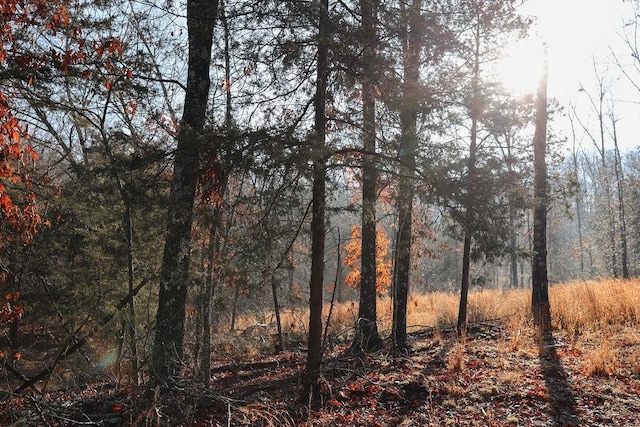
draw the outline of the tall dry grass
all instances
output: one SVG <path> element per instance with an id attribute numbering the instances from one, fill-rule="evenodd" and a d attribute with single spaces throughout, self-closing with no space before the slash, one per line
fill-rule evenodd
<path id="1" fill-rule="evenodd" d="M 607 325 L 634 325 L 639 323 L 640 305 L 640 280 L 612 280 L 580 281 L 552 285 L 549 290 L 552 318 L 554 327 L 575 335 L 598 330 Z M 469 294 L 468 319 L 470 323 L 497 320 L 512 328 L 517 328 L 528 322 L 530 309 L 530 289 L 502 290 L 490 289 L 473 291 Z M 459 298 L 457 294 L 440 292 L 425 294 L 414 294 L 409 297 L 407 321 L 409 331 L 455 324 L 457 318 Z M 355 324 L 358 310 L 357 302 L 345 302 L 333 306 L 328 330 L 331 335 L 347 339 Z M 286 309 L 281 315 L 284 333 L 301 338 L 307 337 L 308 308 Z M 390 334 L 393 303 L 389 297 L 383 297 L 378 299 L 378 330 L 384 335 Z M 258 321 L 255 316 L 244 316 L 238 320 L 238 330 L 243 330 Z M 330 305 L 324 304 L 324 320 L 329 316 Z"/>
<path id="2" fill-rule="evenodd" d="M 555 286 L 551 288 L 550 299 L 555 326 L 573 334 L 579 334 L 583 332 L 601 328 L 608 325 L 634 325 L 638 323 L 638 314 L 640 314 L 640 280 L 631 280 L 627 281 L 611 279 L 608 280 L 575 282 Z"/>

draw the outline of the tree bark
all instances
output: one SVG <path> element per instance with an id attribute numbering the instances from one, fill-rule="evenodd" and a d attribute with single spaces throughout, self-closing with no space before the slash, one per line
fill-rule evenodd
<path id="1" fill-rule="evenodd" d="M 189 46 L 187 83 L 183 114 L 178 133 L 170 195 L 167 229 L 160 280 L 160 286 L 155 331 L 155 338 L 151 363 L 151 374 L 158 383 L 165 383 L 180 376 L 183 353 L 184 323 L 188 286 L 192 220 L 201 144 L 210 85 L 209 71 L 214 27 L 218 4 L 216 0 L 187 0 L 187 22 Z"/>
<path id="2" fill-rule="evenodd" d="M 376 24 L 378 5 L 376 0 L 361 0 L 360 4 L 365 48 L 363 54 L 362 84 L 363 120 L 363 142 L 362 179 L 363 183 L 362 196 L 362 234 L 361 277 L 358 316 L 354 341 L 351 350 L 355 352 L 371 352 L 381 350 L 384 345 L 379 335 L 377 325 L 377 303 L 376 278 L 377 274 L 376 243 L 376 231 L 377 171 L 375 161 L 376 144 L 375 123 L 375 85 L 374 81 L 377 40 Z"/>
<path id="3" fill-rule="evenodd" d="M 326 189 L 325 185 L 326 173 L 325 145 L 326 141 L 326 119 L 325 115 L 328 66 L 329 23 L 328 8 L 328 0 L 318 0 L 319 11 L 317 53 L 317 74 L 316 91 L 314 103 L 314 126 L 315 130 L 312 142 L 314 146 L 312 204 L 311 235 L 312 239 L 311 256 L 310 296 L 309 303 L 310 310 L 309 319 L 308 346 L 305 393 L 313 400 L 319 397 L 319 387 L 318 380 L 320 371 L 322 355 L 322 317 L 324 274 L 325 224 L 325 215 Z"/>
<path id="4" fill-rule="evenodd" d="M 471 252 L 473 225 L 475 213 L 475 205 L 474 201 L 475 191 L 477 147 L 477 129 L 480 112 L 479 87 L 480 59 L 480 32 L 481 26 L 480 17 L 478 16 L 475 29 L 475 41 L 474 62 L 472 78 L 472 95 L 470 139 L 469 156 L 467 166 L 467 193 L 465 199 L 465 215 L 464 234 L 461 287 L 458 317 L 456 330 L 458 337 L 462 337 L 466 333 L 467 321 L 467 310 L 470 275 Z"/>
<path id="5" fill-rule="evenodd" d="M 419 32 L 420 26 L 421 0 L 414 0 L 406 14 L 406 32 L 403 42 L 403 61 L 404 75 L 402 103 L 400 114 L 401 126 L 401 136 L 398 156 L 400 164 L 400 174 L 397 201 L 398 221 L 396 243 L 393 292 L 393 304 L 392 335 L 394 352 L 399 353 L 405 352 L 407 348 L 406 321 L 411 259 L 412 219 L 416 154 L 418 143 L 417 130 L 419 73 L 420 57 L 420 37 Z"/>
<path id="6" fill-rule="evenodd" d="M 536 108 L 535 130 L 533 143 L 534 147 L 534 212 L 533 235 L 532 284 L 532 311 L 534 323 L 540 332 L 549 332 L 551 328 L 551 320 L 548 290 L 547 261 L 547 208 L 548 204 L 547 193 L 546 141 L 547 125 L 547 83 L 548 75 L 545 62 L 545 72 L 540 81 L 537 93 Z"/>

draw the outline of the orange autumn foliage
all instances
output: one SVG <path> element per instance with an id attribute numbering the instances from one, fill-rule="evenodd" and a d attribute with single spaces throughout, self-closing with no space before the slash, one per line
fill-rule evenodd
<path id="1" fill-rule="evenodd" d="M 376 289 L 378 294 L 385 294 L 391 285 L 392 277 L 392 264 L 388 253 L 389 239 L 386 232 L 383 228 L 378 227 L 376 231 Z M 345 283 L 350 287 L 358 290 L 361 280 L 361 255 L 362 251 L 361 238 L 361 226 L 352 226 L 351 231 L 351 238 L 345 246 L 346 254 L 344 262 L 345 266 L 350 270 L 345 279 Z"/>
<path id="2" fill-rule="evenodd" d="M 32 240 L 42 222 L 36 208 L 36 197 L 28 167 L 37 159 L 36 151 L 28 142 L 28 132 L 15 115 L 11 80 L 21 81 L 29 87 L 37 83 L 40 70 L 56 71 L 63 75 L 77 74 L 89 79 L 91 72 L 84 65 L 94 66 L 100 61 L 111 77 L 106 78 L 105 84 L 113 85 L 112 79 L 131 77 L 131 71 L 126 69 L 116 70 L 111 61 L 123 54 L 122 42 L 112 37 L 88 43 L 83 36 L 83 29 L 71 23 L 71 15 L 69 11 L 77 9 L 77 3 L 72 0 L 34 0 L 26 2 L 21 0 L 1 0 L 0 5 L 0 69 L 5 70 L 7 85 L 0 85 L 0 249 L 6 247 L 7 242 L 19 240 L 27 244 Z M 25 34 L 55 36 L 65 42 L 58 44 L 51 44 L 50 49 L 33 50 L 22 45 Z"/>
<path id="3" fill-rule="evenodd" d="M 12 112 L 11 97 L 0 89 L 0 249 L 4 247 L 8 241 L 19 239 L 26 243 L 31 241 L 42 221 L 36 209 L 35 194 L 32 190 L 32 183 L 26 167 L 37 159 L 37 155 L 32 146 L 26 143 L 28 135 L 26 130 L 22 127 Z M 0 64 L 4 68 L 17 71 L 16 77 L 33 83 L 33 74 L 29 72 L 40 68 L 53 59 L 45 55 L 33 55 L 15 46 L 16 40 L 15 34 L 27 28 L 37 28 L 41 31 L 54 34 L 62 26 L 68 24 L 69 20 L 65 0 L 39 0 L 28 2 L 17 0 L 3 0 L 0 4 L 0 13 L 2 24 L 0 28 Z"/>

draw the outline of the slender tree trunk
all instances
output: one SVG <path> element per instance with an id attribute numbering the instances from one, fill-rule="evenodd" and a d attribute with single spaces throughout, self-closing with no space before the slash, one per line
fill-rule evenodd
<path id="1" fill-rule="evenodd" d="M 128 291 L 130 295 L 135 287 L 134 258 L 134 235 L 132 205 L 133 196 L 126 188 L 119 171 L 115 165 L 115 158 L 107 136 L 103 134 L 103 142 L 105 151 L 111 163 L 110 166 L 111 174 L 125 207 L 123 222 L 123 228 L 125 232 L 125 238 L 127 258 L 127 275 Z M 132 297 L 128 304 L 128 318 L 123 325 L 123 329 L 121 338 L 123 341 L 128 332 L 131 355 L 131 378 L 137 386 L 139 383 L 139 373 L 137 347 L 137 338 L 135 312 L 135 297 Z M 120 367 L 120 360 L 122 353 L 124 342 L 120 342 L 118 356 L 118 364 Z M 124 328 L 126 325 L 126 332 Z"/>
<path id="2" fill-rule="evenodd" d="M 419 83 L 420 49 L 420 28 L 421 0 L 414 0 L 408 11 L 402 10 L 406 20 L 405 28 L 406 33 L 402 41 L 403 49 L 403 60 L 404 76 L 402 102 L 400 114 L 401 126 L 401 136 L 398 156 L 400 164 L 400 172 L 397 201 L 398 220 L 394 269 L 392 334 L 394 353 L 401 353 L 407 350 L 406 328 L 407 324 L 407 306 L 409 287 L 411 256 L 412 222 L 416 154 L 418 143 L 417 131 L 418 103 L 417 95 Z"/>
<path id="3" fill-rule="evenodd" d="M 510 288 L 519 288 L 520 284 L 519 282 L 518 263 L 519 254 L 518 253 L 518 244 L 517 229 L 519 225 L 517 217 L 517 209 L 511 206 L 509 210 L 510 244 L 510 252 L 509 256 L 510 260 Z M 513 142 L 511 133 L 507 138 L 507 150 L 505 158 L 507 169 L 510 174 L 513 173 L 513 165 L 514 161 L 512 152 L 513 150 L 512 146 Z"/>
<path id="4" fill-rule="evenodd" d="M 339 304 L 340 303 L 344 302 L 344 268 L 342 264 L 338 266 L 338 272 L 336 284 L 335 283 L 336 289 L 336 300 Z"/>
<path id="5" fill-rule="evenodd" d="M 547 81 L 548 77 L 545 64 L 545 73 L 540 82 L 537 93 L 535 130 L 533 143 L 534 147 L 534 207 L 533 240 L 532 279 L 532 311 L 534 323 L 541 332 L 547 332 L 551 330 L 551 321 L 548 291 L 547 262 L 547 209 L 548 205 L 547 190 L 546 146 L 547 130 Z"/>
<path id="6" fill-rule="evenodd" d="M 611 269 L 614 278 L 618 278 L 616 239 L 616 227 L 615 216 L 613 212 L 610 180 L 609 176 L 609 172 L 607 168 L 605 144 L 605 136 L 604 121 L 603 104 L 605 93 L 602 81 L 600 84 L 597 112 L 599 123 L 600 149 L 601 163 L 604 180 L 607 213 L 606 213 L 609 224 L 609 246 Z"/>
<path id="7" fill-rule="evenodd" d="M 583 233 L 582 226 L 581 195 L 579 191 L 575 198 L 576 210 L 577 230 L 578 236 L 580 268 L 580 277 L 584 279 L 584 245 L 582 231 Z M 578 154 L 576 146 L 576 138 L 573 117 L 569 115 L 572 134 L 572 159 L 573 169 L 576 181 L 579 183 L 580 179 L 578 159 Z"/>
<path id="8" fill-rule="evenodd" d="M 237 317 L 237 307 L 240 294 L 240 284 L 236 282 L 234 290 L 234 295 L 232 305 L 232 312 L 230 326 L 230 333 L 233 333 L 235 330 L 235 325 Z"/>
<path id="9" fill-rule="evenodd" d="M 277 284 L 275 278 L 272 277 L 271 280 L 272 293 L 275 313 L 276 317 L 277 335 L 277 342 L 275 348 L 275 352 L 278 353 L 282 352 L 284 350 L 284 346 L 282 328 L 280 310 L 280 305 L 279 305 Z"/>
<path id="10" fill-rule="evenodd" d="M 123 375 L 123 369 L 122 362 L 124 350 L 124 345 L 126 334 L 127 327 L 126 323 L 126 319 L 123 318 L 120 323 L 120 329 L 118 335 L 118 346 L 115 365 L 116 369 L 116 378 L 118 386 L 118 389 L 122 381 Z"/>
<path id="11" fill-rule="evenodd" d="M 202 298 L 201 304 L 202 310 L 201 316 L 202 322 L 202 339 L 200 355 L 200 365 L 199 369 L 200 377 L 205 385 L 209 386 L 211 378 L 211 335 L 212 313 L 211 306 L 215 290 L 214 271 L 215 256 L 219 253 L 220 241 L 218 237 L 222 216 L 222 212 L 221 205 L 217 205 L 214 209 L 213 216 L 209 225 L 208 235 L 208 244 L 205 251 L 206 265 L 201 298 Z M 220 198 L 224 193 L 224 189 L 220 193 Z M 226 183 L 222 186 L 226 189 Z"/>
<path id="12" fill-rule="evenodd" d="M 464 336 L 466 332 L 467 322 L 467 313 L 468 297 L 470 277 L 470 262 L 471 238 L 468 232 L 465 232 L 463 247 L 462 275 L 461 286 L 461 291 L 456 329 L 458 337 Z"/>
<path id="13" fill-rule="evenodd" d="M 287 255 L 288 260 L 287 264 L 288 282 L 288 297 L 290 305 L 291 304 L 298 299 L 298 294 L 297 296 L 298 291 L 294 289 L 295 285 L 295 276 L 294 278 L 295 267 L 293 255 L 293 249 L 292 247 Z"/>
<path id="14" fill-rule="evenodd" d="M 131 356 L 132 379 L 137 386 L 139 383 L 139 374 L 137 344 L 135 297 L 132 297 L 128 305 L 128 320 L 127 318 Z M 134 260 L 133 227 L 133 222 L 131 208 L 128 199 L 125 214 L 125 224 L 127 228 L 127 254 L 128 276 L 128 293 L 132 294 L 135 287 Z"/>
<path id="15" fill-rule="evenodd" d="M 617 187 L 618 203 L 618 214 L 620 226 L 621 261 L 622 265 L 622 275 L 624 279 L 629 279 L 630 277 L 628 265 L 628 250 L 627 239 L 626 218 L 624 196 L 624 173 L 617 138 L 616 120 L 613 111 L 611 117 L 614 147 L 615 161 L 615 170 Z"/>
<path id="16" fill-rule="evenodd" d="M 227 14 L 225 7 L 226 5 L 223 0 L 219 0 L 220 17 L 224 32 L 224 50 L 225 72 L 225 85 L 226 89 L 225 104 L 225 124 L 228 130 L 230 130 L 233 124 L 232 109 L 232 98 L 230 82 L 231 82 L 231 70 L 230 47 L 230 31 L 228 23 Z"/>
<path id="17" fill-rule="evenodd" d="M 580 268 L 580 272 L 581 278 L 583 278 L 585 269 L 584 268 L 584 247 L 582 225 L 582 211 L 581 207 L 580 194 L 578 194 L 575 201 L 576 207 L 576 213 L 577 227 L 579 250 Z M 576 154 L 575 149 L 572 154 L 573 158 L 574 173 L 577 181 L 579 178 L 579 173 L 577 153 Z"/>
<path id="18" fill-rule="evenodd" d="M 311 257 L 311 272 L 310 283 L 308 349 L 306 371 L 306 382 L 305 393 L 313 400 L 319 397 L 319 387 L 318 380 L 321 366 L 322 352 L 322 316 L 324 277 L 324 252 L 325 246 L 326 158 L 325 148 L 326 138 L 326 119 L 325 114 L 327 81 L 329 69 L 328 59 L 329 29 L 328 0 L 318 0 L 319 14 L 317 51 L 317 72 L 316 93 L 314 103 L 315 112 L 314 123 L 315 132 L 312 143 L 314 147 L 312 203 L 311 236 L 312 240 Z"/>
<path id="19" fill-rule="evenodd" d="M 478 16 L 475 31 L 475 42 L 474 63 L 472 79 L 472 95 L 471 118 L 470 140 L 469 155 L 467 166 L 467 193 L 465 199 L 465 215 L 461 289 L 457 326 L 457 333 L 460 338 L 466 333 L 467 321 L 467 309 L 470 275 L 470 259 L 473 227 L 475 212 L 475 204 L 474 200 L 475 194 L 476 167 L 477 147 L 477 129 L 480 112 L 479 88 L 480 70 L 479 66 L 480 62 L 480 48 L 481 36 L 480 32 L 481 24 L 480 19 Z"/>
<path id="20" fill-rule="evenodd" d="M 183 353 L 184 323 L 189 275 L 189 263 L 194 199 L 199 166 L 199 153 L 207 108 L 210 83 L 209 71 L 215 19 L 217 14 L 217 0 L 187 0 L 187 23 L 189 44 L 187 86 L 185 95 L 183 115 L 177 139 L 178 143 L 175 155 L 168 213 L 167 229 L 160 280 L 160 285 L 155 330 L 155 336 L 151 364 L 151 374 L 157 382 L 163 383 L 180 376 Z"/>
<path id="21" fill-rule="evenodd" d="M 510 261 L 510 288 L 519 288 L 518 273 L 518 263 L 517 244 L 516 223 L 515 212 L 512 211 L 510 214 L 510 255 L 509 253 Z"/>
<path id="22" fill-rule="evenodd" d="M 211 381 L 211 328 L 213 320 L 212 305 L 216 284 L 214 280 L 214 269 L 215 257 L 220 251 L 220 243 L 219 232 L 222 221 L 222 203 L 226 190 L 230 171 L 220 168 L 216 191 L 218 199 L 214 201 L 213 215 L 208 231 L 209 237 L 208 246 L 205 251 L 206 261 L 206 269 L 204 279 L 202 297 L 202 347 L 200 357 L 199 374 L 204 384 L 208 387 Z M 224 0 L 218 0 L 219 15 L 224 31 L 224 49 L 226 89 L 225 118 L 225 130 L 230 131 L 233 125 L 232 120 L 232 97 L 230 87 L 230 36 Z"/>
<path id="23" fill-rule="evenodd" d="M 377 41 L 376 23 L 378 6 L 376 0 L 360 0 L 365 48 L 363 55 L 362 86 L 363 118 L 363 143 L 364 153 L 362 163 L 363 182 L 361 278 L 358 317 L 352 351 L 358 351 L 370 352 L 382 349 L 384 345 L 378 333 L 376 306 L 377 302 L 376 281 L 377 271 L 376 248 L 376 231 L 377 171 L 375 161 L 376 144 L 375 125 L 375 86 L 374 82 Z"/>

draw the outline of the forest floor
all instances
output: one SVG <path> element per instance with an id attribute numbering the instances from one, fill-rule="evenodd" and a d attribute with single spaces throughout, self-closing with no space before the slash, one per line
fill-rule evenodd
<path id="1" fill-rule="evenodd" d="M 344 346 L 339 346 L 326 354 L 322 374 L 322 400 L 318 406 L 301 401 L 305 355 L 304 349 L 244 360 L 238 355 L 220 355 L 214 366 L 211 386 L 207 389 L 190 380 L 167 391 L 140 386 L 119 386 L 112 380 L 88 381 L 63 390 L 51 390 L 41 394 L 29 388 L 22 395 L 11 392 L 20 383 L 6 368 L 0 372 L 5 378 L 0 390 L 0 425 L 27 426 L 111 426 L 126 425 L 173 426 L 190 425 L 213 426 L 554 426 L 640 426 L 640 332 L 634 327 L 606 326 L 599 331 L 572 336 L 560 331 L 540 342 L 531 330 L 507 323 L 487 322 L 471 325 L 464 344 L 459 342 L 451 328 L 427 329 L 409 334 L 410 353 L 405 356 L 394 358 L 384 351 L 364 358 L 348 358 Z M 38 371 L 25 356 L 20 360 L 12 360 L 11 367 L 28 374 Z M 68 364 L 62 371 L 74 370 Z"/>

